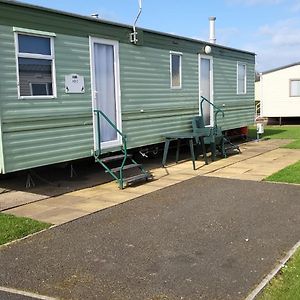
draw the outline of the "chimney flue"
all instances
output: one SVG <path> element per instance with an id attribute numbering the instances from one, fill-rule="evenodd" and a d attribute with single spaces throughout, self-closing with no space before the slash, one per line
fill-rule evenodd
<path id="1" fill-rule="evenodd" d="M 212 17 L 214 16 L 210 17 L 209 16 L 210 29 L 209 38 L 209 42 L 214 44 L 216 43 L 215 28 L 215 23 L 216 17 Z"/>

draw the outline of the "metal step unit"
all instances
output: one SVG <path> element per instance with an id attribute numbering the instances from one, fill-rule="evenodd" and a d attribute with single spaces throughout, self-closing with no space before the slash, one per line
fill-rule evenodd
<path id="1" fill-rule="evenodd" d="M 234 144 L 225 136 L 223 136 L 223 155 L 225 158 L 230 154 L 238 153 L 240 154 L 241 152 L 240 147 L 238 145 Z"/>
<path id="2" fill-rule="evenodd" d="M 125 187 L 133 184 L 138 182 L 145 181 L 152 179 L 153 177 L 150 172 L 146 171 L 141 164 L 137 163 L 133 158 L 131 154 L 127 153 L 127 138 L 105 114 L 100 110 L 93 110 L 96 115 L 98 127 L 98 150 L 94 152 L 95 161 L 99 163 L 104 167 L 105 171 L 111 175 L 115 179 L 119 185 L 120 190 L 125 188 Z M 100 121 L 101 118 L 104 118 L 113 129 L 121 136 L 122 140 L 122 145 L 120 149 L 122 153 L 117 155 L 113 154 L 109 155 L 105 153 L 105 157 L 101 152 Z M 120 164 L 117 168 L 110 164 L 120 162 Z M 128 171 L 131 170 L 131 173 L 127 175 Z"/>
<path id="3" fill-rule="evenodd" d="M 95 157 L 96 161 L 102 165 L 107 173 L 108 173 L 118 182 L 120 189 L 124 189 L 126 187 L 143 181 L 147 181 L 153 178 L 151 174 L 143 168 L 142 164 L 137 163 L 133 158 L 131 154 L 121 154 L 119 155 L 107 156 L 102 158 Z M 110 164 L 111 163 L 120 161 L 120 166 L 116 167 L 111 167 Z M 126 174 L 126 171 L 128 171 L 131 170 L 135 174 Z"/>

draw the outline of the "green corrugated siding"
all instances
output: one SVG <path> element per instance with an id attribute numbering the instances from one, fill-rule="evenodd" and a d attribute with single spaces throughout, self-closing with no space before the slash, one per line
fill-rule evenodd
<path id="1" fill-rule="evenodd" d="M 0 75 L 1 87 L 1 116 L 3 137 L 4 163 L 6 172 L 23 169 L 86 157 L 90 156 L 93 145 L 92 115 L 91 92 L 88 38 L 61 35 L 57 34 L 55 42 L 57 93 L 57 99 L 17 100 L 16 67 L 14 41 L 12 28 L 1 26 L 0 31 L 1 46 L 0 53 L 2 60 L 3 71 Z M 64 94 L 64 75 L 75 73 L 85 76 L 86 94 Z"/>
<path id="2" fill-rule="evenodd" d="M 225 118 L 219 118 L 218 122 L 222 127 L 223 130 L 238 128 L 252 124 L 253 124 L 255 111 L 254 104 L 254 87 L 255 65 L 254 56 L 242 53 L 237 54 L 230 51 L 215 51 L 214 56 L 214 103 L 225 111 Z M 247 64 L 247 93 L 244 95 L 237 95 L 237 61 Z"/>
<path id="3" fill-rule="evenodd" d="M 131 45 L 121 44 L 120 53 L 121 77 L 123 128 L 128 137 L 129 146 L 134 147 L 161 142 L 164 134 L 174 131 L 189 129 L 191 125 L 190 121 L 192 116 L 198 113 L 198 76 L 197 55 L 193 54 L 184 54 L 182 58 L 183 71 L 182 72 L 182 82 L 183 88 L 180 90 L 170 89 L 170 53 L 166 50 L 143 47 L 132 47 Z"/>
<path id="4" fill-rule="evenodd" d="M 0 82 L 1 127 L 3 136 L 4 163 L 1 162 L 1 146 L 0 150 L 0 168 L 4 166 L 6 172 L 23 169 L 90 156 L 93 148 L 93 134 L 89 50 L 88 35 L 120 41 L 120 62 L 122 121 L 123 131 L 128 137 L 128 148 L 137 147 L 161 142 L 164 134 L 174 131 L 181 131 L 191 128 L 191 117 L 198 114 L 199 87 L 198 82 L 198 53 L 204 44 L 173 37 L 169 37 L 145 31 L 143 33 L 143 46 L 134 46 L 129 43 L 129 28 L 94 22 L 28 8 L 22 8 L 0 2 L 0 23 L 6 26 L 0 26 L 0 63 L 1 67 Z M 12 26 L 56 32 L 55 43 L 57 91 L 58 99 L 46 100 L 17 100 L 17 92 L 15 50 Z M 254 55 L 233 50 L 213 48 L 214 64 L 214 73 L 215 103 L 220 106 L 225 102 L 226 119 L 219 120 L 224 129 L 235 128 L 252 123 L 254 112 Z M 183 52 L 182 63 L 182 90 L 170 90 L 169 56 L 170 50 Z M 64 91 L 64 76 L 71 73 L 76 73 L 84 76 L 86 93 L 78 95 L 67 95 Z M 236 95 L 236 63 L 239 60 L 247 63 L 247 95 Z"/>
<path id="5" fill-rule="evenodd" d="M 183 52 L 182 61 L 182 90 L 170 90 L 169 51 L 144 47 L 134 47 L 122 44 L 120 51 L 121 79 L 123 124 L 123 128 L 129 139 L 129 146 L 133 147 L 161 142 L 164 134 L 177 131 L 190 129 L 192 117 L 198 114 L 199 103 L 198 66 L 198 55 Z M 242 127 L 253 123 L 254 113 L 254 58 L 247 54 L 221 51 L 215 51 L 213 60 L 214 80 L 214 100 L 216 105 L 221 107 L 225 112 L 225 117 L 217 120 L 224 130 Z M 247 64 L 247 95 L 237 95 L 237 60 Z"/>

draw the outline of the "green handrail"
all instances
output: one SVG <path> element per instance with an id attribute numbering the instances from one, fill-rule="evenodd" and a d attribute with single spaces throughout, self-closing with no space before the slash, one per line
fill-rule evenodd
<path id="1" fill-rule="evenodd" d="M 127 138 L 116 126 L 103 111 L 99 110 L 94 110 L 95 115 L 96 113 L 97 119 L 98 141 L 98 151 L 96 151 L 95 155 L 98 162 L 100 162 L 103 166 L 113 177 L 119 181 L 119 185 L 122 189 L 123 187 L 123 169 L 125 165 L 127 158 Z M 101 155 L 101 131 L 100 125 L 101 117 L 103 117 L 110 125 L 122 138 L 122 152 L 124 153 L 124 157 L 120 168 L 120 178 L 116 177 L 117 176 L 113 173 L 111 171 L 106 165 L 99 160 L 99 155 Z"/>
<path id="2" fill-rule="evenodd" d="M 223 119 L 225 115 L 223 110 L 218 107 L 206 98 L 202 96 L 201 97 L 202 99 L 200 103 L 201 115 L 202 117 L 203 115 L 203 103 L 204 101 L 208 103 L 209 105 L 213 106 L 214 110 L 214 128 L 217 129 L 217 117 L 218 113 L 222 113 L 222 115 Z"/>

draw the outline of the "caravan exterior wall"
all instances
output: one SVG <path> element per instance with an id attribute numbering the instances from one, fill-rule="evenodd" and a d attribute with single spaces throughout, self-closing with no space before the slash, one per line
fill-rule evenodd
<path id="1" fill-rule="evenodd" d="M 300 66 L 298 62 L 297 64 L 287 66 L 262 73 L 260 82 L 255 82 L 255 87 L 257 91 L 257 100 L 261 100 L 261 115 L 264 117 L 300 117 L 300 96 L 299 81 Z"/>
<path id="2" fill-rule="evenodd" d="M 134 45 L 129 42 L 130 27 L 77 16 L 17 3 L 0 0 L 0 105 L 1 109 L 0 162 L 1 173 L 4 173 L 92 156 L 94 149 L 90 52 L 89 37 L 118 41 L 119 52 L 122 131 L 128 136 L 128 148 L 140 147 L 161 142 L 164 134 L 174 131 L 190 130 L 192 117 L 199 114 L 199 54 L 207 43 L 145 30 L 139 30 L 139 45 Z M 254 109 L 254 69 L 255 55 L 251 53 L 213 45 L 211 57 L 213 62 L 213 83 L 214 103 L 224 109 L 226 117 L 218 121 L 224 130 L 246 126 L 253 123 Z M 51 98 L 45 97 L 30 99 L 18 97 L 15 30 L 23 30 L 28 34 L 49 34 L 53 38 L 55 61 L 56 96 Z M 182 86 L 179 90 L 170 88 L 170 51 L 180 52 L 182 60 Z M 78 74 L 84 77 L 85 85 L 85 92 L 76 94 L 65 93 L 65 76 L 69 74 Z M 246 67 L 246 94 L 237 94 L 237 62 L 242 62 Z"/>

